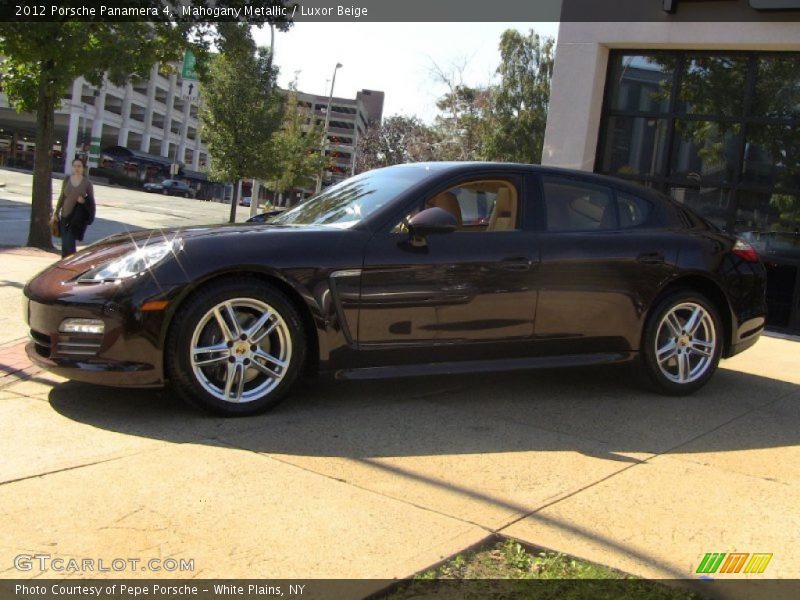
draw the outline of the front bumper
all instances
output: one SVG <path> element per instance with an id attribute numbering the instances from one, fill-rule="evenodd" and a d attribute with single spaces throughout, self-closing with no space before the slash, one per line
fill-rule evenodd
<path id="1" fill-rule="evenodd" d="M 146 387 L 163 385 L 162 356 L 158 336 L 147 335 L 147 328 L 131 327 L 131 318 L 136 319 L 136 315 L 129 314 L 110 303 L 98 305 L 46 304 L 26 298 L 25 312 L 28 318 L 30 340 L 26 345 L 27 355 L 35 365 L 68 379 L 104 385 Z M 58 331 L 60 323 L 70 317 L 100 319 L 105 323 L 104 334 L 66 334 Z"/>

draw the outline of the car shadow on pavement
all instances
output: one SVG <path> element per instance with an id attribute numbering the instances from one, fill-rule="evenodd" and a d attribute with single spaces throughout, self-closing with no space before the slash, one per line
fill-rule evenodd
<path id="1" fill-rule="evenodd" d="M 52 408 L 67 419 L 102 430 L 178 444 L 208 445 L 223 449 L 263 453 L 276 461 L 401 500 L 502 531 L 526 519 L 647 565 L 666 577 L 685 578 L 686 572 L 647 549 L 620 542 L 598 528 L 588 527 L 542 510 L 559 499 L 647 461 L 653 454 L 727 452 L 800 445 L 800 385 L 722 368 L 705 388 L 690 397 L 664 397 L 643 389 L 635 365 L 356 382 L 302 381 L 290 398 L 266 415 L 226 420 L 188 409 L 171 391 L 111 389 L 66 381 L 51 388 L 48 398 Z"/>
<path id="2" fill-rule="evenodd" d="M 644 389 L 634 366 L 616 366 L 439 377 L 354 382 L 321 380 L 302 381 L 288 399 L 267 414 L 237 419 L 217 418 L 188 408 L 169 390 L 114 389 L 73 382 L 58 383 L 49 393 L 49 402 L 58 413 L 74 421 L 123 434 L 173 442 L 230 446 L 261 453 L 309 456 L 368 458 L 538 451 L 573 451 L 610 460 L 638 462 L 631 454 L 677 451 L 694 453 L 747 450 L 800 444 L 800 385 L 721 368 L 709 384 L 690 397 L 665 397 Z M 725 425 L 725 435 L 714 434 Z"/>

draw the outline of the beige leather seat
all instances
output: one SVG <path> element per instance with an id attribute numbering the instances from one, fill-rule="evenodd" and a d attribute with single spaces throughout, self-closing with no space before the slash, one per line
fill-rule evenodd
<path id="1" fill-rule="evenodd" d="M 487 230 L 490 231 L 504 231 L 516 229 L 517 215 L 517 204 L 515 200 L 512 196 L 511 191 L 508 187 L 500 187 L 497 192 L 494 210 L 493 210 Z"/>
<path id="2" fill-rule="evenodd" d="M 432 198 L 426 203 L 428 208 L 435 207 L 439 207 L 451 213 L 456 219 L 458 226 L 461 227 L 463 223 L 463 220 L 460 206 L 457 197 L 452 193 L 448 191 L 445 191 Z"/>

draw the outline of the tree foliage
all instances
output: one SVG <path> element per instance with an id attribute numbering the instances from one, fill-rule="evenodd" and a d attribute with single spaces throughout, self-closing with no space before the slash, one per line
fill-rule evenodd
<path id="1" fill-rule="evenodd" d="M 541 161 L 554 60 L 553 38 L 541 37 L 532 30 L 525 34 L 515 30 L 507 30 L 502 35 L 500 45 L 501 63 L 497 71 L 500 78 L 498 85 L 493 88 L 483 155 L 495 160 L 530 163 L 537 163 Z"/>
<path id="2" fill-rule="evenodd" d="M 101 85 L 104 77 L 120 86 L 133 77 L 147 77 L 153 64 L 180 60 L 186 47 L 192 47 L 198 55 L 198 64 L 202 72 L 203 56 L 214 43 L 225 44 L 225 37 L 210 24 L 189 18 L 181 18 L 176 21 L 146 22 L 129 21 L 121 22 L 74 20 L 39 22 L 34 26 L 24 22 L 0 22 L 0 79 L 11 104 L 16 110 L 35 112 L 37 120 L 31 215 L 28 245 L 48 249 L 53 248 L 48 223 L 52 207 L 52 157 L 55 111 L 75 79 L 83 75 L 90 84 Z M 166 4 L 178 8 L 182 3 L 177 0 L 139 0 L 128 4 L 162 10 Z M 244 6 L 244 0 L 218 0 L 216 6 Z M 282 18 L 273 20 L 281 30 L 288 28 L 291 24 Z M 269 0 L 270 5 L 286 4 L 285 0 Z"/>
<path id="3" fill-rule="evenodd" d="M 323 126 L 317 124 L 312 109 L 299 104 L 296 84 L 292 84 L 286 93 L 281 127 L 272 135 L 272 147 L 271 158 L 275 164 L 274 173 L 268 184 L 271 189 L 280 194 L 288 190 L 309 185 L 317 174 L 325 169 L 329 162 L 321 151 L 321 141 L 323 133 Z"/>
<path id="4" fill-rule="evenodd" d="M 501 62 L 497 70 L 497 82 L 490 85 L 470 85 L 465 82 L 466 61 L 455 62 L 446 68 L 433 63 L 432 74 L 437 82 L 445 87 L 445 92 L 437 102 L 438 114 L 430 126 L 415 118 L 397 116 L 386 119 L 381 126 L 371 128 L 359 143 L 358 172 L 377 167 L 420 160 L 480 160 L 537 163 L 541 160 L 554 59 L 554 43 L 551 38 L 541 37 L 531 30 L 526 34 L 508 29 L 502 34 L 500 42 Z"/>
<path id="5" fill-rule="evenodd" d="M 256 47 L 246 24 L 235 24 L 227 33 L 231 42 L 225 50 L 209 59 L 208 67 L 201 80 L 204 99 L 201 112 L 201 132 L 209 150 L 211 179 L 235 182 L 230 221 L 234 221 L 239 181 L 246 178 L 271 179 L 275 163 L 271 156 L 271 137 L 280 125 L 282 112 L 282 98 L 275 85 L 276 71 L 273 67 L 269 49 Z"/>
<path id="6" fill-rule="evenodd" d="M 362 172 L 377 168 L 411 162 L 437 159 L 435 152 L 437 138 L 433 131 L 418 118 L 395 115 L 383 120 L 381 124 L 372 125 L 359 140 L 356 161 L 356 172 Z"/>

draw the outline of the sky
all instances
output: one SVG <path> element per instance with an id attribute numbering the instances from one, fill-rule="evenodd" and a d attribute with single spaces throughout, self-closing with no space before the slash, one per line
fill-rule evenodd
<path id="1" fill-rule="evenodd" d="M 407 116 L 416 115 L 429 123 L 437 113 L 435 102 L 446 90 L 431 72 L 434 62 L 444 70 L 451 71 L 455 65 L 465 64 L 464 83 L 472 86 L 491 82 L 500 60 L 498 45 L 502 32 L 510 28 L 526 32 L 531 28 L 541 35 L 557 37 L 558 23 L 337 23 L 299 22 L 287 32 L 275 32 L 275 60 L 280 69 L 279 85 L 285 87 L 297 77 L 298 90 L 328 96 L 331 76 L 337 61 L 344 66 L 337 71 L 334 96 L 354 98 L 359 89 L 385 91 L 384 117 L 399 114 Z M 258 45 L 268 46 L 270 42 L 269 27 L 253 30 Z"/>

